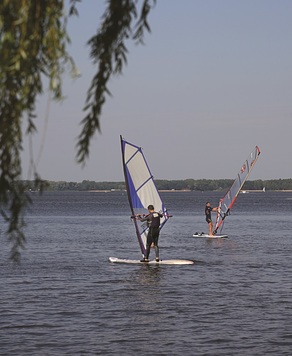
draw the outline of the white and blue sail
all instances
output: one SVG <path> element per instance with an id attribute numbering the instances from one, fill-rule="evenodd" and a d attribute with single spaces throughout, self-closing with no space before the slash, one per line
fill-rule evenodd
<path id="1" fill-rule="evenodd" d="M 141 222 L 136 217 L 137 214 L 148 214 L 147 206 L 153 205 L 156 211 L 164 215 L 162 216 L 160 223 L 160 229 L 162 228 L 169 218 L 166 208 L 157 189 L 153 176 L 147 163 L 141 147 L 139 147 L 125 140 L 120 136 L 121 143 L 122 159 L 125 180 L 129 203 L 130 204 L 132 220 L 135 226 L 136 233 L 143 257 L 146 253 L 146 245 L 148 230 L 147 224 Z"/>
<path id="2" fill-rule="evenodd" d="M 224 221 L 226 217 L 230 214 L 230 211 L 235 202 L 240 191 L 251 172 L 260 154 L 260 150 L 257 145 L 244 162 L 232 185 L 225 195 L 220 201 L 219 204 L 216 218 L 216 222 L 214 231 L 215 235 L 220 227 L 222 231 Z"/>

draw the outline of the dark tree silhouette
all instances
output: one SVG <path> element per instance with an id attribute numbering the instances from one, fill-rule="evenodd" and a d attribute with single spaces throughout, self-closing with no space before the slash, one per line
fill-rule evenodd
<path id="1" fill-rule="evenodd" d="M 26 206 L 31 203 L 21 179 L 21 155 L 23 138 L 22 121 L 27 119 L 27 127 L 26 134 L 31 135 L 37 132 L 35 122 L 35 111 L 37 97 L 43 94 L 45 82 L 49 81 L 49 89 L 54 100 L 62 100 L 62 73 L 68 68 L 74 76 L 75 68 L 74 62 L 67 50 L 70 39 L 67 29 L 67 24 L 71 16 L 78 16 L 77 6 L 82 6 L 82 0 L 29 0 L 2 0 L 0 4 L 0 211 L 6 222 L 8 238 L 12 245 L 11 258 L 18 262 L 20 257 L 20 248 L 24 246 L 25 238 L 23 231 L 25 224 L 24 214 Z M 108 85 L 110 78 L 121 73 L 127 62 L 127 52 L 126 41 L 131 40 L 138 44 L 143 42 L 145 29 L 149 33 L 148 16 L 157 0 L 106 0 L 103 17 L 97 32 L 88 42 L 91 57 L 96 65 L 97 70 L 87 94 L 84 110 L 86 115 L 81 122 L 82 126 L 77 145 L 77 162 L 84 164 L 89 154 L 90 141 L 95 133 L 100 130 L 100 120 L 103 106 L 110 92 Z M 41 179 L 36 171 L 32 161 L 35 189 L 42 191 L 45 187 L 45 182 Z M 69 8 L 65 11 L 65 4 L 69 4 Z"/>

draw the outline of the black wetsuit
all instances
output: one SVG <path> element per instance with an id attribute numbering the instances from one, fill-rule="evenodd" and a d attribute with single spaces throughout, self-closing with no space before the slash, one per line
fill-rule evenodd
<path id="1" fill-rule="evenodd" d="M 154 243 L 155 252 L 156 256 L 156 259 L 159 259 L 159 253 L 158 242 L 159 234 L 160 218 L 164 216 L 163 215 L 157 212 L 153 212 L 142 218 L 140 218 L 140 221 L 147 221 L 147 224 L 149 228 L 146 245 L 146 254 L 145 258 L 148 259 L 149 257 L 150 252 L 151 244 Z"/>
<path id="2" fill-rule="evenodd" d="M 210 206 L 206 206 L 205 208 L 206 222 L 209 224 L 211 221 L 212 223 L 211 214 L 213 208 Z"/>

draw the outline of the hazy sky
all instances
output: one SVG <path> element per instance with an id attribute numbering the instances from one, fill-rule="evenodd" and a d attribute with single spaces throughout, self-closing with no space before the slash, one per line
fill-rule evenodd
<path id="1" fill-rule="evenodd" d="M 155 179 L 205 179 L 235 178 L 243 162 L 257 144 L 262 153 L 249 179 L 268 179 L 291 178 L 292 128 L 292 0 L 159 0 L 150 15 L 149 22 L 152 32 L 145 35 L 145 46 L 136 46 L 128 42 L 128 64 L 125 68 L 122 76 L 112 79 L 109 86 L 113 96 L 108 98 L 103 110 L 101 121 L 101 134 L 97 134 L 91 145 L 90 157 L 84 168 L 76 163 L 76 139 L 81 129 L 80 123 L 84 115 L 83 108 L 88 88 L 95 69 L 89 57 L 89 47 L 85 44 L 99 26 L 105 2 L 96 0 L 84 0 L 78 5 L 79 17 L 70 21 L 69 32 L 72 42 L 70 49 L 82 76 L 73 82 L 67 74 L 64 80 L 64 93 L 66 100 L 61 104 L 51 103 L 49 113 L 49 118 L 46 124 L 47 95 L 39 99 L 37 125 L 39 131 L 33 140 L 33 153 L 38 172 L 43 179 L 79 182 L 83 180 L 106 181 L 123 181 L 119 135 L 142 148 Z M 27 140 L 24 141 L 23 178 L 31 178 L 28 173 L 28 163 L 30 159 Z"/>

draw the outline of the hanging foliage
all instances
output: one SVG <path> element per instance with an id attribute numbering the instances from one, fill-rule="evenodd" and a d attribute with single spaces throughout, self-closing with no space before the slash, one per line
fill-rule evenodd
<path id="1" fill-rule="evenodd" d="M 70 42 L 66 27 L 68 19 L 73 15 L 78 15 L 77 6 L 80 0 L 70 0 L 70 2 L 62 0 L 1 0 L 0 5 L 0 211 L 6 222 L 8 238 L 12 246 L 11 251 L 11 259 L 19 261 L 20 254 L 19 249 L 24 247 L 25 239 L 24 231 L 25 221 L 24 217 L 25 209 L 31 202 L 21 181 L 21 156 L 23 137 L 23 120 L 27 121 L 26 134 L 31 135 L 37 132 L 35 108 L 37 97 L 43 93 L 47 84 L 54 100 L 62 100 L 62 74 L 67 68 L 73 73 L 75 69 L 74 62 L 67 51 L 67 46 Z M 88 42 L 91 57 L 96 65 L 97 70 L 87 94 L 86 104 L 84 108 L 85 116 L 81 122 L 82 127 L 77 146 L 77 159 L 79 163 L 84 163 L 89 154 L 90 141 L 96 131 L 100 131 L 100 120 L 103 106 L 106 100 L 106 95 L 110 95 L 108 84 L 110 77 L 121 73 L 126 62 L 127 49 L 125 44 L 126 40 L 131 39 L 136 43 L 143 43 L 144 29 L 150 31 L 147 18 L 151 8 L 156 1 L 144 0 L 138 12 L 139 1 L 131 0 L 107 0 L 103 18 L 98 31 Z M 41 191 L 45 188 L 45 183 L 34 169 L 34 188 Z M 66 3 L 70 8 L 65 8 Z"/>

